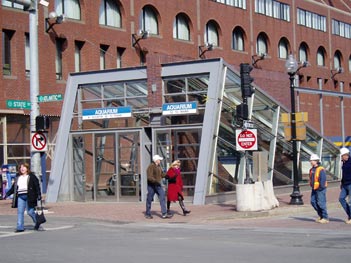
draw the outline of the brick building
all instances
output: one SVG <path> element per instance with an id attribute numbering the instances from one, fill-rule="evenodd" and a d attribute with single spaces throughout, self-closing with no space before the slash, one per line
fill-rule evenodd
<path id="1" fill-rule="evenodd" d="M 298 96 L 298 110 L 309 112 L 309 124 L 323 135 L 342 143 L 351 133 L 351 123 L 343 120 L 342 115 L 349 116 L 351 112 L 350 96 L 351 90 L 351 4 L 345 1 L 282 0 L 278 1 L 250 0 L 179 0 L 175 1 L 111 0 L 92 1 L 82 0 L 50 0 L 48 7 L 38 4 L 38 24 L 39 82 L 40 94 L 64 93 L 67 78 L 70 73 L 108 69 L 134 67 L 146 64 L 148 72 L 148 102 L 150 107 L 162 105 L 162 94 L 152 93 L 152 84 L 161 85 L 160 72 L 160 64 L 164 63 L 222 57 L 237 69 L 240 63 L 249 63 L 254 65 L 253 75 L 255 84 L 262 88 L 270 96 L 286 107 L 290 106 L 289 79 L 285 69 L 285 62 L 291 52 L 298 61 L 308 61 L 310 66 L 299 71 L 297 81 L 299 87 L 326 92 L 313 94 L 300 90 Z M 8 100 L 30 100 L 29 27 L 28 12 L 22 10 L 22 6 L 7 0 L 3 0 L 0 11 L 0 23 L 2 31 L 1 53 L 2 67 L 2 77 L 0 81 L 0 113 L 2 117 L 1 162 L 16 162 L 30 157 L 29 114 L 28 109 L 14 109 L 8 106 Z M 40 103 L 40 113 L 51 117 L 52 123 L 49 132 L 49 141 L 54 144 L 62 102 Z"/>

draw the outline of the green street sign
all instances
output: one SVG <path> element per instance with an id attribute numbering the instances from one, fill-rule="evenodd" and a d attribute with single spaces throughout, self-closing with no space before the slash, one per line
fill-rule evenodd
<path id="1" fill-rule="evenodd" d="M 48 94 L 46 95 L 39 95 L 38 97 L 38 101 L 39 103 L 46 102 L 61 101 L 63 98 L 62 94 Z"/>
<path id="2" fill-rule="evenodd" d="M 30 110 L 31 108 L 31 103 L 30 101 L 20 100 L 6 100 L 6 104 L 7 108 L 14 109 L 26 109 Z"/>

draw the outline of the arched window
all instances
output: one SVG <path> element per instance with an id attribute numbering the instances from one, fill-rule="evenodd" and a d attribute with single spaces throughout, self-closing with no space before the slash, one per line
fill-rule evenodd
<path id="1" fill-rule="evenodd" d="M 288 40 L 285 38 L 281 38 L 280 42 L 279 40 L 278 49 L 278 54 L 279 58 L 286 59 L 288 58 L 288 54 L 289 46 Z"/>
<path id="2" fill-rule="evenodd" d="M 189 19 L 183 14 L 178 14 L 175 19 L 174 21 L 173 28 L 173 38 L 190 41 L 190 34 Z"/>
<path id="3" fill-rule="evenodd" d="M 81 19 L 81 13 L 79 0 L 55 0 L 55 13 L 56 11 L 57 15 L 61 15 L 63 14 L 68 18 L 79 20 Z"/>
<path id="4" fill-rule="evenodd" d="M 317 53 L 317 65 L 320 66 L 325 66 L 325 55 L 326 53 L 324 48 L 323 47 L 319 47 Z"/>
<path id="5" fill-rule="evenodd" d="M 233 30 L 232 37 L 232 48 L 233 50 L 244 51 L 244 32 L 242 28 L 241 27 L 237 27 Z"/>
<path id="6" fill-rule="evenodd" d="M 206 25 L 204 40 L 205 43 L 213 44 L 213 46 L 219 46 L 219 39 L 218 28 L 217 24 L 213 21 L 209 21 Z"/>
<path id="7" fill-rule="evenodd" d="M 302 62 L 307 62 L 308 60 L 308 47 L 306 43 L 304 42 L 300 44 L 299 51 L 299 61 Z"/>
<path id="8" fill-rule="evenodd" d="M 341 52 L 337 50 L 334 54 L 334 69 L 338 69 L 342 67 L 341 63 L 342 59 L 342 57 Z"/>
<path id="9" fill-rule="evenodd" d="M 260 33 L 257 38 L 256 50 L 257 54 L 268 54 L 268 49 L 267 38 L 265 34 L 264 33 Z"/>
<path id="10" fill-rule="evenodd" d="M 99 24 L 113 27 L 117 27 L 120 28 L 121 26 L 121 13 L 119 7 L 114 0 L 101 0 L 99 12 Z"/>
<path id="11" fill-rule="evenodd" d="M 141 29 L 144 31 L 149 31 L 150 34 L 158 35 L 159 34 L 158 25 L 157 15 L 153 8 L 150 6 L 145 6 L 142 11 L 140 19 L 141 21 Z"/>

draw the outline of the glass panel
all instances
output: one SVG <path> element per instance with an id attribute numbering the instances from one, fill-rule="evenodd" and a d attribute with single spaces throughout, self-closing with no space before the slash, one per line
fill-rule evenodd
<path id="1" fill-rule="evenodd" d="M 115 177 L 116 173 L 115 166 L 115 134 L 105 134 L 101 135 L 95 135 L 95 166 L 94 191 L 93 195 L 96 196 L 96 201 L 107 201 L 112 199 L 108 197 L 115 194 L 112 183 L 111 182 Z M 117 200 L 114 197 L 113 201 Z"/>
<path id="2" fill-rule="evenodd" d="M 157 143 L 156 147 L 156 153 L 164 157 L 164 159 L 161 164 L 164 169 L 168 169 L 170 165 L 174 160 L 179 159 L 181 162 L 181 171 L 184 187 L 183 192 L 185 196 L 193 196 L 196 178 L 196 172 L 198 164 L 198 159 L 200 146 L 201 136 L 201 129 L 171 129 L 173 130 L 163 131 L 160 130 L 156 131 L 156 139 Z"/>
<path id="3" fill-rule="evenodd" d="M 131 132 L 127 133 L 119 133 L 118 149 L 119 177 L 119 197 L 125 199 L 125 198 L 130 199 L 137 201 L 139 200 L 140 192 L 140 181 L 139 144 L 139 132 Z"/>

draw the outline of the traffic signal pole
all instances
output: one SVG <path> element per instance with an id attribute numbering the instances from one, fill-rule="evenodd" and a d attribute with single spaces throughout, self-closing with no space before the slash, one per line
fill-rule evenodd
<path id="1" fill-rule="evenodd" d="M 23 9 L 29 12 L 29 32 L 30 54 L 30 100 L 31 104 L 30 117 L 30 147 L 32 144 L 31 140 L 32 136 L 32 133 L 36 132 L 36 117 L 39 116 L 39 105 L 38 101 L 39 89 L 39 77 L 38 38 L 38 0 L 11 0 L 14 2 L 23 5 Z M 31 170 L 39 179 L 40 173 L 40 152 L 33 151 L 31 146 Z"/>
<path id="2" fill-rule="evenodd" d="M 31 103 L 30 120 L 30 129 L 31 133 L 36 132 L 36 117 L 39 116 L 39 105 L 38 101 L 39 89 L 39 81 L 38 48 L 38 0 L 32 0 L 32 6 L 34 7 L 29 10 L 29 16 L 30 48 L 30 99 Z M 40 153 L 31 151 L 31 169 L 38 178 L 40 174 Z"/>
<path id="3" fill-rule="evenodd" d="M 249 114 L 248 99 L 248 97 L 251 97 L 254 93 L 254 89 L 252 85 L 250 84 L 252 83 L 254 79 L 250 76 L 250 72 L 252 71 L 253 67 L 250 65 L 246 63 L 242 63 L 241 62 L 240 67 L 241 89 L 243 101 L 242 105 L 239 105 L 239 114 L 237 114 L 237 117 L 240 118 L 239 122 L 241 123 L 242 120 L 242 129 L 247 129 L 247 125 L 246 127 L 247 122 L 249 122 L 251 118 L 251 114 Z M 252 184 L 253 182 L 252 178 L 250 176 L 249 154 L 248 150 L 245 150 L 244 154 L 245 170 L 245 175 L 244 184 Z"/>

